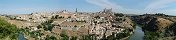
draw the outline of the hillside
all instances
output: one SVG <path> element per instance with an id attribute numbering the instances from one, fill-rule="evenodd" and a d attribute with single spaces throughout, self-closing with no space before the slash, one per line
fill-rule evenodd
<path id="1" fill-rule="evenodd" d="M 94 13 L 88 13 L 76 12 L 71 12 L 64 10 L 60 12 L 54 13 L 34 13 L 30 14 L 16 15 L 8 15 L 4 17 L 7 17 L 8 22 L 17 26 L 17 28 L 22 29 L 20 30 L 24 35 L 26 39 L 31 40 L 37 39 L 38 40 L 46 40 L 50 39 L 57 40 L 117 40 L 122 39 L 120 40 L 128 39 L 131 34 L 133 34 L 134 29 L 134 25 L 132 21 L 129 17 L 129 16 L 124 15 L 120 13 L 115 13 L 111 11 L 113 9 L 106 9 L 100 12 Z"/>
<path id="2" fill-rule="evenodd" d="M 11 24 L 6 21 L 5 17 L 1 16 L 0 17 L 0 40 L 18 40 L 17 36 L 18 38 L 18 30 L 19 30 L 15 25 Z"/>
<path id="3" fill-rule="evenodd" d="M 171 33 L 167 33 L 170 32 L 170 28 L 175 29 L 173 28 L 172 28 L 175 22 L 174 20 L 176 20 L 175 18 L 176 18 L 175 16 L 171 16 L 163 14 L 143 14 L 145 15 L 132 16 L 132 19 L 138 24 L 142 25 L 143 27 L 142 28 L 145 33 L 145 39 L 156 40 L 161 39 L 165 39 L 169 38 L 170 40 L 174 38 L 171 36 L 166 36 Z M 171 34 L 174 35 L 176 34 Z"/>

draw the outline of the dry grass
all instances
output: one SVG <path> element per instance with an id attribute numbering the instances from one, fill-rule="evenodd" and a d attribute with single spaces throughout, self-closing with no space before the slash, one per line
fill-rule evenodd
<path id="1" fill-rule="evenodd" d="M 166 28 L 170 26 L 173 22 L 169 20 L 162 18 L 158 18 L 157 21 L 157 23 L 158 21 L 157 26 L 159 26 L 159 28 L 160 32 L 163 28 Z"/>
<path id="2" fill-rule="evenodd" d="M 78 26 L 82 26 L 86 24 L 87 23 L 79 22 L 68 22 L 66 21 L 62 23 L 59 25 L 66 26 L 76 26 L 74 25 Z"/>
<path id="3" fill-rule="evenodd" d="M 17 28 L 22 28 L 22 25 L 24 27 L 28 27 L 32 25 L 33 26 L 37 26 L 37 23 L 34 23 L 22 21 L 12 20 L 8 20 L 8 22 L 17 26 Z"/>

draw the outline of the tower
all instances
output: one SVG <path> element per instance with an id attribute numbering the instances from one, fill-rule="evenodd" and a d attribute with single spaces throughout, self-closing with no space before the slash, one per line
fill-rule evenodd
<path id="1" fill-rule="evenodd" d="M 112 13 L 112 8 L 110 9 L 106 9 L 106 7 L 103 11 L 103 13 Z"/>
<path id="2" fill-rule="evenodd" d="M 78 12 L 76 7 L 75 13 L 76 12 Z"/>

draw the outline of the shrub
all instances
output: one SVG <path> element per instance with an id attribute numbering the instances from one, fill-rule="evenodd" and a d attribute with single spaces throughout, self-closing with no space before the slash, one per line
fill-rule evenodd
<path id="1" fill-rule="evenodd" d="M 68 37 L 65 31 L 61 31 L 63 32 L 59 35 L 62 37 L 61 40 L 69 40 L 69 35 Z"/>
<path id="2" fill-rule="evenodd" d="M 0 38 L 2 39 L 8 37 L 10 37 L 10 39 L 17 39 L 18 34 L 16 33 L 18 33 L 17 30 L 18 30 L 16 26 L 9 23 L 2 18 L 0 16 Z"/>
<path id="3" fill-rule="evenodd" d="M 49 36 L 47 35 L 45 40 L 57 40 L 57 38 L 53 36 Z"/>
<path id="4" fill-rule="evenodd" d="M 53 21 L 54 20 L 50 20 L 48 21 L 47 21 L 43 23 L 42 24 L 42 25 L 44 29 L 44 30 L 49 31 L 47 30 L 51 31 L 52 31 L 52 30 L 54 26 L 55 25 L 51 24 Z"/>
<path id="5" fill-rule="evenodd" d="M 75 36 L 71 36 L 73 37 L 69 40 L 77 40 L 77 37 Z"/>

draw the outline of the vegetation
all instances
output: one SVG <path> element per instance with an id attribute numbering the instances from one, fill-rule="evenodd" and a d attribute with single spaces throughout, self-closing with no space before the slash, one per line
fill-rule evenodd
<path id="1" fill-rule="evenodd" d="M 65 18 L 63 16 L 55 15 L 57 16 L 52 16 L 51 20 L 52 19 L 56 19 Z"/>
<path id="2" fill-rule="evenodd" d="M 30 36 L 34 38 L 39 38 L 37 37 L 42 35 L 43 34 L 38 31 L 31 31 L 33 32 L 29 32 Z"/>
<path id="3" fill-rule="evenodd" d="M 95 35 L 83 35 L 81 40 L 96 40 L 97 39 Z"/>
<path id="4" fill-rule="evenodd" d="M 165 32 L 165 36 L 169 37 L 170 36 L 176 36 L 176 29 L 175 31 L 176 27 L 176 22 L 174 23 L 170 26 L 170 27 L 165 30 L 166 34 Z"/>
<path id="5" fill-rule="evenodd" d="M 41 31 L 29 31 L 31 30 L 27 28 L 23 29 L 25 28 L 22 28 L 18 30 L 19 32 L 24 34 L 25 35 L 29 36 L 36 39 L 41 39 L 38 37 L 40 37 L 45 34 L 41 33 L 39 32 Z"/>
<path id="6" fill-rule="evenodd" d="M 40 25 L 37 26 L 38 29 L 43 27 Z"/>
<path id="7" fill-rule="evenodd" d="M 77 21 L 76 19 L 76 22 L 82 22 L 86 23 L 86 21 L 85 20 L 81 21 Z"/>
<path id="8" fill-rule="evenodd" d="M 121 18 L 116 18 L 115 21 L 121 21 L 123 19 Z"/>
<path id="9" fill-rule="evenodd" d="M 69 37 L 65 31 L 62 31 L 60 35 L 61 37 L 61 39 L 59 40 L 79 40 L 77 39 L 82 40 L 96 40 L 96 36 L 94 35 L 82 35 L 81 38 L 76 37 L 78 36 L 73 36 Z"/>
<path id="10" fill-rule="evenodd" d="M 100 16 L 96 16 L 93 18 L 100 19 Z"/>
<path id="11" fill-rule="evenodd" d="M 162 13 L 157 13 L 154 15 L 161 16 L 168 16 L 170 15 L 166 15 Z"/>
<path id="12" fill-rule="evenodd" d="M 17 40 L 18 35 L 18 31 L 16 30 L 18 30 L 16 26 L 9 23 L 2 18 L 0 18 L 0 39 L 8 38 L 9 37 L 11 39 L 16 39 Z"/>
<path id="13" fill-rule="evenodd" d="M 145 31 L 145 34 L 144 39 L 147 40 L 158 40 L 159 36 L 160 38 L 161 36 L 159 32 L 153 32 Z"/>
<path id="14" fill-rule="evenodd" d="M 106 38 L 102 39 L 105 40 L 119 40 L 123 38 L 128 37 L 130 35 L 130 31 L 128 30 L 124 30 L 123 33 L 114 33 Z"/>
<path id="15" fill-rule="evenodd" d="M 71 18 L 71 16 L 67 17 L 70 18 Z"/>
<path id="16" fill-rule="evenodd" d="M 115 13 L 114 15 L 117 16 L 122 17 L 125 16 L 121 13 Z"/>
<path id="17" fill-rule="evenodd" d="M 59 40 L 69 40 L 69 35 L 68 37 L 65 31 L 62 31 L 60 35 L 62 38 Z"/>
<path id="18" fill-rule="evenodd" d="M 49 36 L 47 35 L 45 40 L 57 40 L 57 38 L 53 36 Z"/>
<path id="19" fill-rule="evenodd" d="M 56 15 L 55 18 L 57 19 L 59 16 L 60 15 Z"/>
<path id="20" fill-rule="evenodd" d="M 52 20 L 48 20 L 50 21 L 46 21 L 45 23 L 42 23 L 42 25 L 44 29 L 44 30 L 49 31 L 47 30 L 52 31 L 52 28 L 55 26 L 52 24 L 50 24 L 54 21 Z"/>
<path id="21" fill-rule="evenodd" d="M 11 19 L 9 20 L 13 20 L 17 18 L 15 16 L 7 15 L 5 16 Z"/>
<path id="22" fill-rule="evenodd" d="M 70 40 L 77 40 L 78 38 L 76 36 L 72 36 Z"/>

